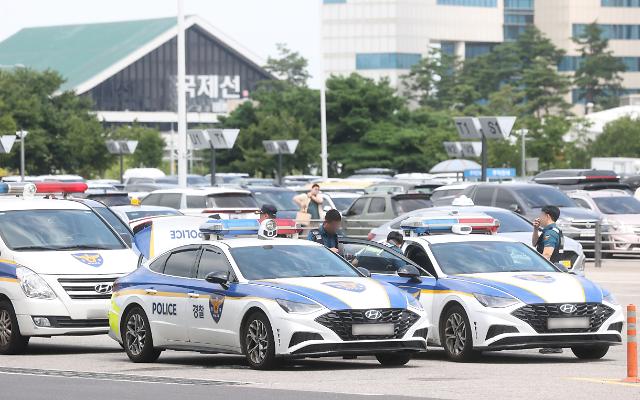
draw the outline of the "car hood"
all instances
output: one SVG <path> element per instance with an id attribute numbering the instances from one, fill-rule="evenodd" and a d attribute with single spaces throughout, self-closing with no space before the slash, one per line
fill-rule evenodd
<path id="1" fill-rule="evenodd" d="M 289 278 L 252 281 L 252 283 L 279 289 L 297 294 L 313 300 L 332 310 L 351 309 L 396 308 L 407 308 L 407 299 L 401 290 L 389 284 L 369 278 L 361 277 L 308 277 L 306 278 Z"/>
<path id="2" fill-rule="evenodd" d="M 505 233 L 498 233 L 498 236 L 502 236 L 513 239 L 526 244 L 533 248 L 531 241 L 532 237 L 532 232 L 509 232 Z M 564 239 L 564 249 L 573 251 L 578 254 L 582 254 L 582 245 L 575 240 L 565 236 Z"/>
<path id="3" fill-rule="evenodd" d="M 24 252 L 14 253 L 14 261 L 18 264 L 26 267 L 39 274 L 46 275 L 113 275 L 129 273 L 136 269 L 138 258 L 131 249 L 123 249 L 121 250 L 94 250 L 30 252 Z"/>
<path id="4" fill-rule="evenodd" d="M 602 302 L 603 292 L 599 286 L 585 278 L 571 274 L 559 272 L 499 272 L 497 273 L 488 273 L 468 274 L 452 276 L 451 279 L 465 282 L 471 284 L 478 284 L 490 287 L 515 297 L 527 304 L 548 303 L 565 303 Z"/>
<path id="5" fill-rule="evenodd" d="M 626 225 L 640 225 L 640 214 L 607 214 L 606 217 L 609 221 L 615 221 L 621 224 Z"/>

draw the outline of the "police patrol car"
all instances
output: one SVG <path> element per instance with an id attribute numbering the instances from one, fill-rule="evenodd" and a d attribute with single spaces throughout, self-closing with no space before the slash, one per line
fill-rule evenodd
<path id="1" fill-rule="evenodd" d="M 341 355 L 375 355 L 382 365 L 402 365 L 408 362 L 413 353 L 426 350 L 426 339 L 429 323 L 421 304 L 413 297 L 389 284 L 372 279 L 326 248 L 313 242 L 274 237 L 279 234 L 274 220 L 266 220 L 259 226 L 257 220 L 211 220 L 202 226 L 201 233 L 205 240 L 191 240 L 190 244 L 173 247 L 176 229 L 194 235 L 190 220 L 180 229 L 174 222 L 186 217 L 167 217 L 156 220 L 135 235 L 138 246 L 150 259 L 134 272 L 117 280 L 115 284 L 110 315 L 110 335 L 123 345 L 128 356 L 133 362 L 153 362 L 165 349 L 244 354 L 251 368 L 264 369 L 272 367 L 282 358 L 297 358 Z"/>
<path id="2" fill-rule="evenodd" d="M 22 352 L 27 345 L 30 337 L 38 336 L 104 334 L 108 332 L 108 308 L 113 283 L 116 278 L 135 269 L 137 258 L 133 252 L 109 225 L 88 207 L 78 202 L 61 199 L 46 199 L 38 194 L 55 192 L 66 193 L 82 192 L 87 188 L 85 183 L 38 182 L 34 184 L 0 183 L 0 266 L 0 354 L 14 354 Z"/>
<path id="3" fill-rule="evenodd" d="M 563 272 L 527 245 L 505 237 L 492 235 L 500 222 L 486 215 L 450 212 L 444 216 L 441 212 L 405 220 L 402 227 L 405 234 L 404 256 L 372 242 L 343 240 L 346 252 L 354 255 L 358 265 L 370 269 L 375 278 L 404 289 L 420 299 L 434 325 L 428 336 L 430 345 L 443 346 L 448 357 L 456 361 L 470 360 L 481 351 L 536 348 L 570 348 L 578 358 L 595 359 L 605 356 L 610 345 L 620 344 L 623 316 L 621 307 L 609 292 L 583 277 Z M 405 277 L 411 268 L 404 266 L 409 259 L 417 266 L 412 277 Z M 402 267 L 404 277 L 394 273 Z M 485 234 L 468 235 L 472 232 Z"/>

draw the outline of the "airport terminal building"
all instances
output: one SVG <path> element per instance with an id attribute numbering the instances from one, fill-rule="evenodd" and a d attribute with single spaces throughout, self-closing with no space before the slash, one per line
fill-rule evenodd
<path id="1" fill-rule="evenodd" d="M 173 17 L 160 19 L 60 26 L 25 28 L 0 43 L 0 65 L 32 68 L 38 70 L 52 69 L 58 71 L 67 81 L 60 90 L 70 90 L 92 99 L 97 117 L 107 125 L 130 124 L 135 122 L 155 127 L 163 131 L 175 129 L 177 122 L 177 19 Z M 188 16 L 185 21 L 187 110 L 189 124 L 211 124 L 217 122 L 219 116 L 226 115 L 244 101 L 248 100 L 259 82 L 274 78 L 262 68 L 263 61 L 197 16 Z"/>

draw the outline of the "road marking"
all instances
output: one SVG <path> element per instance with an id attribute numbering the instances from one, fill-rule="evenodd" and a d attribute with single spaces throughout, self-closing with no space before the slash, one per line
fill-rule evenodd
<path id="1" fill-rule="evenodd" d="M 185 385 L 235 386 L 246 385 L 250 385 L 251 382 L 210 380 L 200 379 L 174 378 L 157 376 L 104 373 L 76 371 L 62 370 L 51 370 L 37 369 L 0 367 L 0 374 L 28 375 L 67 378 L 86 379 L 123 382 L 142 383 Z"/>
<path id="2" fill-rule="evenodd" d="M 632 387 L 636 388 L 640 388 L 640 384 L 636 383 L 624 382 L 620 380 L 601 378 L 592 378 L 574 377 L 570 377 L 565 379 L 567 379 L 594 383 L 607 384 L 618 385 Z"/>

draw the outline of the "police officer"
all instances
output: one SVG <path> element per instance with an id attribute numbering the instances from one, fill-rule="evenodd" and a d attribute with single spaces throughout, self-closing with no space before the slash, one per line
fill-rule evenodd
<path id="1" fill-rule="evenodd" d="M 563 235 L 561 230 L 555 225 L 560 215 L 560 211 L 558 207 L 549 205 L 542 207 L 540 216 L 534 220 L 534 228 L 532 236 L 532 243 L 540 254 L 548 260 L 557 264 L 560 260 L 563 243 Z M 558 354 L 564 351 L 560 348 L 543 348 L 538 351 L 543 354 Z M 542 227 L 542 233 L 539 232 L 540 227 Z"/>
<path id="2" fill-rule="evenodd" d="M 561 230 L 555 225 L 560 215 L 560 211 L 558 207 L 549 205 L 542 207 L 540 216 L 534 220 L 534 228 L 532 238 L 532 243 L 538 252 L 553 263 L 558 263 L 561 259 L 561 253 L 563 245 L 563 235 Z M 540 234 L 539 230 L 542 226 L 542 231 Z"/>
<path id="3" fill-rule="evenodd" d="M 308 235 L 307 239 L 322 244 L 335 253 L 339 253 L 340 243 L 339 244 L 338 232 L 341 227 L 341 215 L 337 209 L 330 209 L 326 214 L 323 223 L 316 229 L 311 230 Z"/>
<path id="4" fill-rule="evenodd" d="M 402 247 L 404 242 L 404 238 L 402 234 L 396 231 L 391 231 L 388 235 L 385 243 L 384 244 L 395 251 L 402 254 Z"/>
<path id="5" fill-rule="evenodd" d="M 267 219 L 276 219 L 277 209 L 274 205 L 270 204 L 263 204 L 260 210 L 259 222 L 261 222 Z"/>

